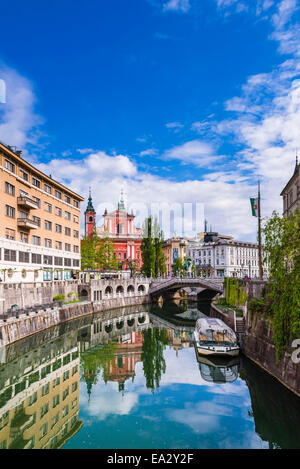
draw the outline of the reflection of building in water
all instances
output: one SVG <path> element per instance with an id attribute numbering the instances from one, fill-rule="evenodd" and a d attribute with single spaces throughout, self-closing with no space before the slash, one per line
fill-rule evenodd
<path id="1" fill-rule="evenodd" d="M 132 332 L 129 334 L 119 336 L 115 342 L 116 346 L 114 350 L 114 356 L 113 361 L 107 363 L 104 375 L 105 377 L 105 381 L 119 382 L 119 391 L 123 391 L 125 387 L 125 381 L 131 378 L 133 379 L 135 375 L 135 367 L 136 363 L 141 361 L 143 341 L 143 336 L 142 332 Z"/>
<path id="2" fill-rule="evenodd" d="M 191 346 L 190 343 L 190 334 L 188 330 L 180 330 L 168 329 L 167 331 L 168 345 L 173 347 L 173 348 L 176 352 L 176 356 L 178 356 L 178 351 L 184 348 L 188 348 Z"/>
<path id="3" fill-rule="evenodd" d="M 81 353 L 100 344 L 106 344 L 116 337 L 123 335 L 130 334 L 133 332 L 139 331 L 145 328 L 150 323 L 148 312 L 141 310 L 133 311 L 128 314 L 129 307 L 123 312 L 119 310 L 114 311 L 115 317 L 105 316 L 95 316 L 92 323 L 82 329 L 79 335 L 79 339 L 81 343 Z M 126 315 L 123 313 L 127 311 Z"/>
<path id="4" fill-rule="evenodd" d="M 239 359 L 240 358 L 236 357 L 232 359 L 224 357 L 205 357 L 197 353 L 197 351 L 195 348 L 197 360 L 199 364 L 199 368 L 201 376 L 205 381 L 210 382 L 217 383 L 231 383 L 235 381 L 238 377 L 238 371 Z"/>
<path id="5" fill-rule="evenodd" d="M 76 340 L 76 335 L 71 334 L 71 340 L 64 341 L 60 340 L 31 351 L 25 356 L 1 367 L 0 372 L 0 448 L 17 449 L 25 449 L 60 448 L 80 428 L 81 424 L 78 420 L 79 404 L 79 351 Z"/>

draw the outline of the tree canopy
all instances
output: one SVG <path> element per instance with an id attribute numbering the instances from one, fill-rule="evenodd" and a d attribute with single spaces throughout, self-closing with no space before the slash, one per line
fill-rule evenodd
<path id="1" fill-rule="evenodd" d="M 274 340 L 276 347 L 278 360 L 293 337 L 300 337 L 300 210 L 297 210 L 294 214 L 287 217 L 280 217 L 277 212 L 273 212 L 272 216 L 265 223 L 263 228 L 264 242 L 264 253 L 265 257 L 264 262 L 267 260 L 269 264 L 270 279 L 268 287 L 268 294 L 272 301 L 271 307 L 272 321 L 274 333 Z"/>

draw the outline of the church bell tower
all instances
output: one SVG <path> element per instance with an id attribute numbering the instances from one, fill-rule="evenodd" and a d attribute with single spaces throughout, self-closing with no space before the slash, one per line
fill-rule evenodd
<path id="1" fill-rule="evenodd" d="M 93 231 L 96 226 L 96 213 L 93 206 L 91 194 L 91 188 L 89 191 L 89 195 L 87 207 L 85 211 L 85 235 L 86 237 L 90 237 Z"/>

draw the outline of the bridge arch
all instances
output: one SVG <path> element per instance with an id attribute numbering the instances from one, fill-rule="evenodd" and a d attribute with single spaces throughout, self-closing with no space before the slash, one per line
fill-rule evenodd
<path id="1" fill-rule="evenodd" d="M 127 288 L 127 294 L 130 296 L 134 295 L 135 290 L 133 285 L 129 285 Z"/>

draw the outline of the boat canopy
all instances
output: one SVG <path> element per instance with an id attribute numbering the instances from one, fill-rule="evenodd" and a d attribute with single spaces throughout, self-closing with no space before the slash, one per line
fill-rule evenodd
<path id="1" fill-rule="evenodd" d="M 196 321 L 196 331 L 198 332 L 200 345 L 219 345 L 221 346 L 226 345 L 231 346 L 237 344 L 237 339 L 235 334 L 230 327 L 229 327 L 221 320 L 217 318 L 211 318 L 207 317 L 205 318 L 201 318 Z"/>

